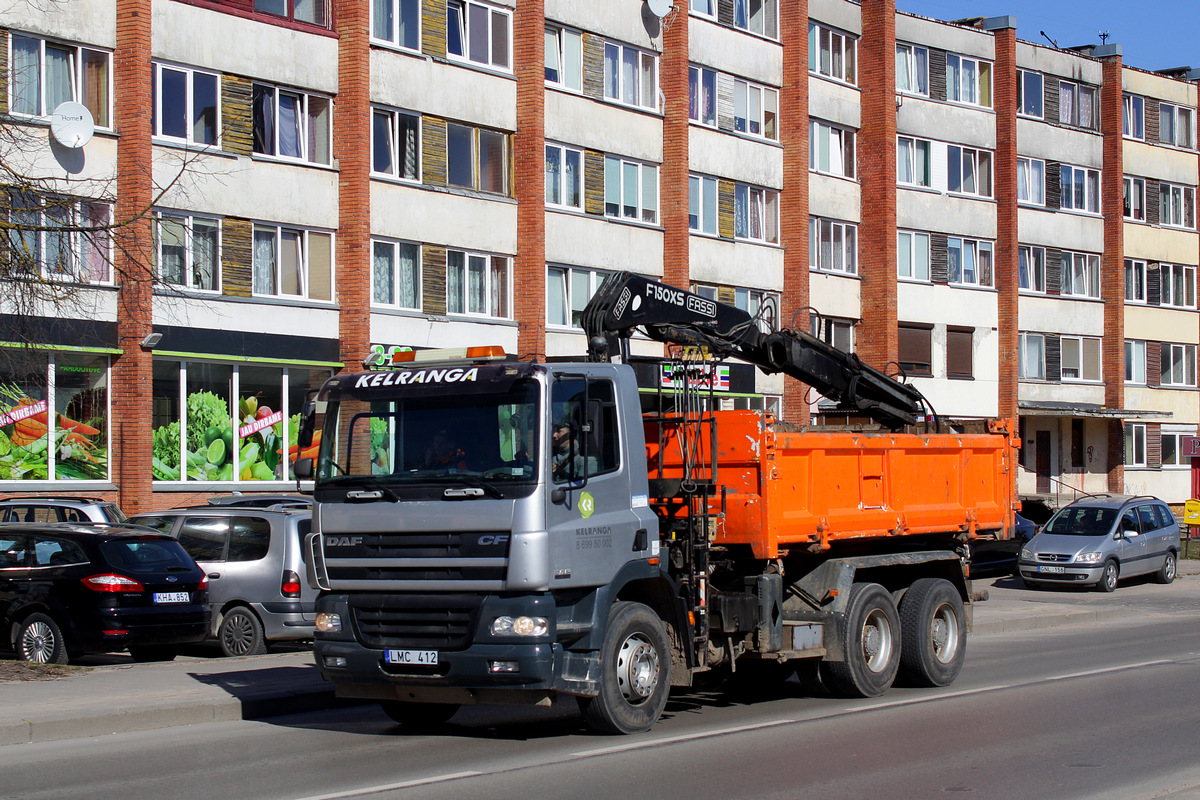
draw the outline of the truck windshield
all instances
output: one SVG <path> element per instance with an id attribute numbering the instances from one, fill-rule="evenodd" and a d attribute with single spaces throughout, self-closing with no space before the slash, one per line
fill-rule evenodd
<path id="1" fill-rule="evenodd" d="M 1090 507 L 1070 507 L 1060 510 L 1042 529 L 1043 533 L 1066 535 L 1094 536 L 1105 535 L 1112 531 L 1118 512 L 1112 508 Z"/>
<path id="2" fill-rule="evenodd" d="M 424 392 L 419 395 L 382 398 L 343 395 L 327 405 L 315 479 L 324 486 L 385 487 L 390 493 L 403 492 L 404 487 L 435 485 L 439 487 L 484 486 L 493 496 L 516 484 L 532 484 L 537 482 L 537 431 L 539 383 L 526 379 L 512 382 L 502 391 L 478 393 L 455 393 L 452 384 L 443 392 Z"/>

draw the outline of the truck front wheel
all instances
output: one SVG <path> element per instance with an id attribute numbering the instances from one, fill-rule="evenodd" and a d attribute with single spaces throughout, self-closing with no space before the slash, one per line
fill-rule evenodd
<path id="1" fill-rule="evenodd" d="M 846 613 L 837 620 L 836 633 L 844 648 L 845 660 L 822 662 L 823 678 L 836 693 L 850 697 L 873 697 L 881 695 L 892 685 L 898 670 L 900 658 L 900 621 L 896 605 L 891 594 L 877 583 L 854 583 L 851 588 Z"/>
<path id="2" fill-rule="evenodd" d="M 924 578 L 915 581 L 902 597 L 899 608 L 901 624 L 901 673 L 908 684 L 925 687 L 947 686 L 957 678 L 965 658 L 967 632 L 964 606 L 958 591 L 948 580 L 933 578 Z"/>
<path id="3" fill-rule="evenodd" d="M 666 631 L 661 620 L 650 608 L 640 603 L 623 601 L 614 603 L 600 653 L 601 671 L 598 696 L 581 700 L 581 710 L 588 727 L 601 732 L 628 734 L 643 732 L 652 727 L 662 713 L 668 698 L 671 657 Z"/>

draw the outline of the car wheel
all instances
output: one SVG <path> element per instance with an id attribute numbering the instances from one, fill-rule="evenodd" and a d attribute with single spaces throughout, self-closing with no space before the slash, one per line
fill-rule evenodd
<path id="1" fill-rule="evenodd" d="M 1173 582 L 1177 573 L 1177 555 L 1172 551 L 1168 551 L 1163 564 L 1158 571 L 1155 576 L 1156 581 L 1161 584 L 1169 584 Z"/>
<path id="2" fill-rule="evenodd" d="M 671 664 L 671 652 L 663 623 L 651 609 L 640 603 L 623 601 L 613 604 L 601 650 L 599 692 L 595 697 L 582 699 L 580 704 L 585 722 L 594 730 L 611 733 L 630 734 L 646 731 L 654 725 L 665 707 L 669 692 Z"/>
<path id="3" fill-rule="evenodd" d="M 1112 560 L 1105 563 L 1102 574 L 1096 586 L 1097 590 L 1101 592 L 1110 593 L 1116 590 L 1119 577 L 1119 568 L 1116 561 Z"/>
<path id="4" fill-rule="evenodd" d="M 899 606 L 901 640 L 900 672 L 910 685 L 927 687 L 946 686 L 954 681 L 961 670 L 965 656 L 967 635 L 965 610 L 959 591 L 945 579 L 924 578 L 915 582 L 903 596 Z"/>
<path id="5" fill-rule="evenodd" d="M 128 648 L 130 654 L 134 661 L 141 663 L 152 662 L 164 662 L 173 661 L 178 654 L 178 647 L 174 645 L 146 645 L 142 646 L 132 646 Z"/>
<path id="6" fill-rule="evenodd" d="M 223 654 L 227 656 L 239 656 L 258 655 L 266 652 L 266 645 L 262 626 L 256 615 L 248 608 L 240 606 L 229 610 L 224 616 L 218 630 L 218 640 Z"/>
<path id="7" fill-rule="evenodd" d="M 877 583 L 854 583 L 851 589 L 846 613 L 837 619 L 836 632 L 845 651 L 845 661 L 822 662 L 823 676 L 837 694 L 850 697 L 874 697 L 884 694 L 894 681 L 899 667 L 901 650 L 899 614 L 891 594 Z"/>
<path id="8" fill-rule="evenodd" d="M 48 616 L 35 612 L 17 624 L 14 645 L 19 661 L 38 663 L 63 664 L 68 663 L 68 654 L 64 638 L 58 625 Z"/>
<path id="9" fill-rule="evenodd" d="M 381 708 L 394 722 L 415 729 L 425 729 L 434 728 L 447 722 L 460 708 L 460 704 L 445 704 L 395 701 L 380 701 Z"/>

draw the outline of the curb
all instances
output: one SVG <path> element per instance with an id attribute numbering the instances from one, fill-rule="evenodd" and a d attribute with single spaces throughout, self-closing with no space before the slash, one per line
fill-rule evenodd
<path id="1" fill-rule="evenodd" d="M 1127 609 L 1105 609 L 1061 611 L 1002 619 L 994 619 L 981 622 L 976 621 L 971 630 L 971 635 L 984 635 L 1060 627 L 1066 625 L 1095 622 L 1127 615 Z"/>

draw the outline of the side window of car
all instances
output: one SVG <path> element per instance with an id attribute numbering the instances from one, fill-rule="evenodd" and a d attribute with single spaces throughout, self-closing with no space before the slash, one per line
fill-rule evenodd
<path id="1" fill-rule="evenodd" d="M 1128 509 L 1123 513 L 1119 530 L 1122 531 L 1139 532 L 1139 527 L 1136 513 L 1134 509 Z"/>
<path id="2" fill-rule="evenodd" d="M 266 556 L 269 548 L 271 528 L 270 521 L 261 517 L 235 516 L 230 520 L 230 537 L 228 561 L 253 561 L 262 559 Z"/>
<path id="3" fill-rule="evenodd" d="M 0 536 L 0 569 L 6 569 L 21 568 L 25 566 L 25 552 L 27 548 L 27 536 Z"/>
<path id="4" fill-rule="evenodd" d="M 136 524 L 150 527 L 164 533 L 170 533 L 177 517 L 173 515 L 157 515 L 151 516 L 137 517 Z"/>
<path id="5" fill-rule="evenodd" d="M 1143 532 L 1151 532 L 1161 527 L 1156 513 L 1151 505 L 1144 505 L 1137 508 Z"/>
<path id="6" fill-rule="evenodd" d="M 6 521 L 43 523 L 58 522 L 59 518 L 56 509 L 43 506 L 26 505 L 28 506 L 14 506 L 10 508 Z"/>
<path id="7" fill-rule="evenodd" d="M 212 562 L 224 560 L 225 545 L 228 534 L 228 519 L 220 517 L 191 517 L 184 519 L 179 531 L 178 540 L 186 552 L 196 561 Z"/>
<path id="8" fill-rule="evenodd" d="M 67 522 L 86 522 L 90 520 L 81 512 L 77 509 L 67 508 L 58 508 L 62 521 Z"/>
<path id="9" fill-rule="evenodd" d="M 1169 527 L 1177 524 L 1176 519 L 1167 506 L 1156 503 L 1153 507 L 1159 518 L 1162 527 Z"/>
<path id="10" fill-rule="evenodd" d="M 297 549 L 301 563 L 306 563 L 305 542 L 308 535 L 311 531 L 311 518 L 305 518 L 297 521 L 297 532 L 299 540 L 299 545 Z"/>
<path id="11" fill-rule="evenodd" d="M 34 567 L 54 567 L 75 564 L 86 564 L 88 560 L 79 545 L 73 542 L 50 537 L 34 536 L 33 541 L 33 547 L 32 551 Z"/>

